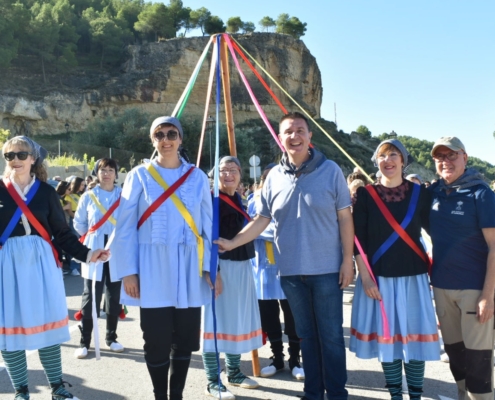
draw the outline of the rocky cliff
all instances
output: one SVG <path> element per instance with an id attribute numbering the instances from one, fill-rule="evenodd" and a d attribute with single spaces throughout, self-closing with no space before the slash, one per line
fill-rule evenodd
<path id="1" fill-rule="evenodd" d="M 91 119 L 118 113 L 128 108 L 138 108 L 153 116 L 170 114 L 186 85 L 209 37 L 173 39 L 157 43 L 129 46 L 127 58 L 118 71 L 113 72 L 79 68 L 71 76 L 50 76 L 48 84 L 43 84 L 41 77 L 18 69 L 9 70 L 0 76 L 0 115 L 1 127 L 17 134 L 51 134 L 65 132 L 64 124 L 69 123 L 70 131 L 82 131 Z M 249 35 L 235 35 L 236 39 L 310 114 L 319 117 L 322 95 L 321 76 L 316 60 L 310 53 L 304 43 L 289 36 L 269 33 L 256 33 Z M 235 122 L 257 117 L 257 113 L 234 65 L 230 59 L 232 94 Z M 210 62 L 209 55 L 202 68 L 184 114 L 188 116 L 203 116 Z M 261 105 L 270 118 L 279 119 L 281 111 L 242 60 L 239 61 Z M 284 94 L 274 84 L 269 85 L 289 110 L 294 108 Z"/>

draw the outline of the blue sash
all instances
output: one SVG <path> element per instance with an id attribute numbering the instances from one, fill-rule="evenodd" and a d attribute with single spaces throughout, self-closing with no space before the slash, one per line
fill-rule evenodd
<path id="1" fill-rule="evenodd" d="M 0 249 L 2 245 L 3 246 L 15 228 L 16 225 L 19 221 L 21 219 L 22 211 L 20 207 L 18 207 L 2 235 L 0 237 Z M 28 205 L 36 193 L 40 185 L 40 181 L 36 179 L 33 185 L 26 196 L 26 201 L 24 202 Z"/>
<path id="2" fill-rule="evenodd" d="M 411 221 L 417 207 L 420 191 L 420 185 L 416 184 L 413 184 L 413 190 L 407 213 L 404 219 L 401 224 L 401 227 L 405 230 Z M 390 236 L 380 247 L 375 253 L 372 258 L 372 263 L 374 266 L 379 259 L 395 242 L 399 238 L 399 234 L 394 231 Z"/>

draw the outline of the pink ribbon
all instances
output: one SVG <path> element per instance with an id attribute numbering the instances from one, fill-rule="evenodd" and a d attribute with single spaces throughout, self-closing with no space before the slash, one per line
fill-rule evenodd
<path id="1" fill-rule="evenodd" d="M 383 338 L 387 340 L 391 338 L 389 324 L 382 299 L 378 302 L 380 302 L 380 306 L 382 318 Z M 377 281 L 373 273 L 367 257 L 363 250 L 361 245 L 357 237 L 355 235 L 354 241 L 365 264 L 371 277 L 374 282 L 378 287 Z"/>

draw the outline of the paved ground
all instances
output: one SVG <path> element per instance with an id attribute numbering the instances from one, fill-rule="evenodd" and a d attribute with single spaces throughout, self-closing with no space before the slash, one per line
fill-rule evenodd
<path id="1" fill-rule="evenodd" d="M 139 309 L 130 307 L 127 319 L 119 324 L 119 341 L 127 348 L 123 354 L 113 354 L 103 348 L 101 361 L 96 361 L 92 350 L 87 359 L 78 360 L 73 357 L 73 352 L 78 347 L 79 333 L 73 315 L 79 309 L 83 283 L 83 278 L 68 276 L 65 280 L 72 335 L 71 341 L 62 345 L 62 353 L 64 369 L 64 378 L 73 385 L 71 392 L 82 400 L 148 400 L 153 399 L 151 384 L 143 359 L 142 338 L 139 323 Z M 348 351 L 347 356 L 349 399 L 389 399 L 380 365 L 376 360 L 360 360 Z M 294 380 L 287 369 L 270 379 L 257 378 L 261 387 L 254 390 L 231 388 L 238 400 L 263 399 L 277 400 L 286 399 L 295 399 L 303 394 L 303 383 Z M 440 362 L 427 362 L 425 377 L 424 398 L 442 400 L 456 397 L 456 390 L 447 364 Z M 204 395 L 206 381 L 200 352 L 193 354 L 184 400 L 204 400 L 211 398 Z M 49 390 L 36 352 L 31 352 L 28 356 L 30 390 L 33 400 L 50 399 Z M 7 373 L 0 368 L 0 400 L 13 399 L 13 393 Z M 351 306 L 347 301 L 344 305 L 345 319 L 344 323 L 346 340 L 348 342 Z M 259 350 L 261 367 L 269 364 L 270 351 L 267 345 Z M 248 355 L 243 355 L 242 360 L 242 368 L 244 372 L 251 372 L 251 363 Z M 352 288 L 345 291 L 344 300 L 348 301 L 352 293 Z M 102 336 L 104 332 L 105 322 L 102 318 L 99 325 Z"/>

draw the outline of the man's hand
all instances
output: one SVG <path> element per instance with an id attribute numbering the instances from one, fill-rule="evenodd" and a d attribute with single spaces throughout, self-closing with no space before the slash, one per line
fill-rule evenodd
<path id="1" fill-rule="evenodd" d="M 376 284 L 371 278 L 363 279 L 363 277 L 361 277 L 363 286 L 363 289 L 368 297 L 369 297 L 376 300 L 382 300 L 381 295 L 379 290 Z"/>
<path id="2" fill-rule="evenodd" d="M 101 261 L 102 262 L 106 262 L 110 258 L 111 254 L 110 250 L 97 249 L 99 250 L 94 250 L 91 256 L 91 257 L 90 261 L 93 262 Z"/>
<path id="3" fill-rule="evenodd" d="M 139 283 L 138 274 L 133 274 L 135 275 L 130 275 L 123 278 L 123 283 L 126 294 L 133 298 L 139 298 L 140 296 Z"/>
<path id="4" fill-rule="evenodd" d="M 344 261 L 341 266 L 339 276 L 339 280 L 340 288 L 343 289 L 347 287 L 352 283 L 354 276 L 354 274 L 353 263 L 351 259 L 350 261 Z"/>
<path id="5" fill-rule="evenodd" d="M 480 323 L 484 323 L 489 321 L 493 317 L 494 313 L 494 295 L 493 293 L 490 295 L 484 295 L 482 294 L 478 300 L 477 313 L 478 318 Z"/>
<path id="6" fill-rule="evenodd" d="M 212 242 L 218 245 L 218 247 L 219 253 L 223 253 L 230 250 L 234 249 L 234 246 L 232 240 L 222 239 L 224 238 L 218 238 L 220 239 L 214 241 Z"/>
<path id="7" fill-rule="evenodd" d="M 206 280 L 211 290 L 215 289 L 215 299 L 222 293 L 223 289 L 223 283 L 221 277 L 220 272 L 217 273 L 215 284 L 215 288 L 213 285 L 212 280 L 211 282 L 210 272 L 203 272 Z"/>

